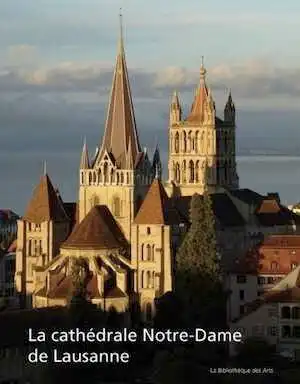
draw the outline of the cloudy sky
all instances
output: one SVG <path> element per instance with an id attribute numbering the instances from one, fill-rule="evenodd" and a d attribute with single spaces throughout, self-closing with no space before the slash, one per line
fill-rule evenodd
<path id="1" fill-rule="evenodd" d="M 151 150 L 157 138 L 165 144 L 170 95 L 175 88 L 179 91 L 185 107 L 189 106 L 198 78 L 199 65 L 203 54 L 208 72 L 208 81 L 212 88 L 218 111 L 222 112 L 228 89 L 231 88 L 239 114 L 240 136 L 257 140 L 257 134 L 267 138 L 266 129 L 281 130 L 284 123 L 286 131 L 293 134 L 293 142 L 298 138 L 298 114 L 300 99 L 300 57 L 297 49 L 300 45 L 300 2 L 293 0 L 269 0 L 248 2 L 235 0 L 154 0 L 150 1 L 134 0 L 10 0 L 0 2 L 0 171 L 1 181 L 0 192 L 1 206 L 13 207 L 21 214 L 41 171 L 43 161 L 47 160 L 49 172 L 69 200 L 77 197 L 77 167 L 82 140 L 85 135 L 93 153 L 101 137 L 117 44 L 119 7 L 122 7 L 127 58 L 138 124 L 143 141 Z M 284 139 L 291 141 L 287 133 Z M 250 130 L 253 120 L 256 125 Z"/>

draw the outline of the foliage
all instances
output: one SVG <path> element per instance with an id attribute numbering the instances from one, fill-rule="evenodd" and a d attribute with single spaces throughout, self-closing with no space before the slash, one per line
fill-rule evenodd
<path id="1" fill-rule="evenodd" d="M 6 251 L 13 242 L 17 237 L 16 233 L 10 233 L 6 235 L 0 234 L 0 250 L 5 251 Z"/>
<path id="2" fill-rule="evenodd" d="M 219 265 L 219 261 L 217 257 L 214 214 L 212 208 L 211 198 L 206 191 L 203 196 L 196 194 L 192 197 L 190 210 L 191 224 L 190 228 L 182 244 L 176 257 L 176 269 L 175 290 L 176 294 L 180 299 L 184 306 L 183 314 L 185 318 L 183 321 L 185 325 L 195 326 L 201 324 L 203 325 L 207 323 L 212 325 L 211 320 L 217 318 L 211 315 L 221 308 L 224 315 L 225 307 L 225 297 L 223 291 Z"/>

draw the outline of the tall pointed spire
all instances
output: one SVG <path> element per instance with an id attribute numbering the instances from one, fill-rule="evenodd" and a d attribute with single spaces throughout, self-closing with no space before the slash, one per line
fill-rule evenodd
<path id="1" fill-rule="evenodd" d="M 187 119 L 189 121 L 202 122 L 204 117 L 205 108 L 205 104 L 208 98 L 209 94 L 209 90 L 206 84 L 206 75 L 207 71 L 204 65 L 204 58 L 203 55 L 201 59 L 200 74 L 200 80 L 198 88 L 196 90 L 195 97 L 192 106 L 191 111 Z"/>
<path id="2" fill-rule="evenodd" d="M 153 157 L 152 166 L 153 173 L 155 177 L 161 179 L 162 175 L 162 165 L 160 157 L 159 147 L 157 143 L 154 153 Z"/>
<path id="3" fill-rule="evenodd" d="M 100 155 L 101 157 L 106 149 L 112 155 L 116 162 L 118 167 L 122 168 L 126 168 L 126 156 L 128 149 L 129 143 L 131 140 L 131 148 L 134 165 L 138 154 L 141 151 L 137 131 L 133 105 L 127 67 L 126 63 L 123 36 L 122 16 L 120 13 L 120 30 L 119 43 L 115 69 L 114 74 L 107 115 L 105 130 Z"/>
<path id="4" fill-rule="evenodd" d="M 229 91 L 228 97 L 224 110 L 224 120 L 233 124 L 235 123 L 235 106 L 232 98 L 231 89 Z"/>
<path id="5" fill-rule="evenodd" d="M 84 138 L 83 148 L 82 151 L 80 165 L 80 169 L 88 169 L 90 168 L 89 161 L 88 148 L 87 150 L 86 138 Z"/>

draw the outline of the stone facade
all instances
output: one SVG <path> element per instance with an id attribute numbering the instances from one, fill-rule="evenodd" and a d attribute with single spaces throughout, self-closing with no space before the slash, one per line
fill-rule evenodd
<path id="1" fill-rule="evenodd" d="M 300 308 L 299 304 L 300 292 L 300 281 L 299 276 L 300 270 L 300 266 L 298 266 L 270 289 L 268 293 L 265 294 L 258 299 L 249 303 L 244 314 L 230 323 L 230 327 L 232 331 L 239 331 L 243 334 L 243 339 L 254 337 L 260 337 L 265 339 L 271 344 L 276 345 L 278 352 L 284 356 L 292 358 L 296 360 L 300 360 L 300 350 L 299 346 L 300 334 Z M 238 345 L 234 343 L 230 343 L 230 351 L 232 355 L 236 354 Z"/>

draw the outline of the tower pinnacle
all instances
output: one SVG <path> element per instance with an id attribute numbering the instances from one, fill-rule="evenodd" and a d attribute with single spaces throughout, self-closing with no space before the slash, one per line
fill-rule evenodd
<path id="1" fill-rule="evenodd" d="M 207 72 L 205 67 L 204 66 L 204 56 L 201 57 L 200 76 L 200 81 L 199 85 L 196 90 L 193 104 L 192 105 L 191 111 L 187 119 L 188 121 L 201 122 L 203 121 L 204 117 L 205 104 L 208 99 L 209 94 L 209 90 L 206 84 L 206 74 Z"/>
<path id="2" fill-rule="evenodd" d="M 82 152 L 80 164 L 80 169 L 89 169 L 89 158 L 87 146 L 86 142 L 86 138 L 84 138 L 84 140 Z"/>
<path id="3" fill-rule="evenodd" d="M 205 84 L 205 77 L 207 72 L 206 69 L 204 65 L 204 56 L 201 56 L 201 60 L 200 73 L 200 83 Z"/>

